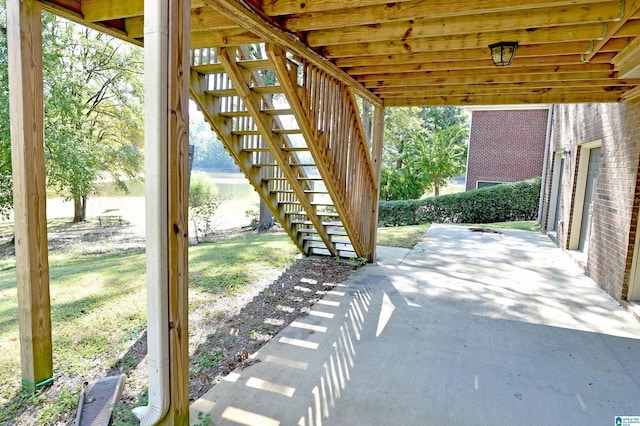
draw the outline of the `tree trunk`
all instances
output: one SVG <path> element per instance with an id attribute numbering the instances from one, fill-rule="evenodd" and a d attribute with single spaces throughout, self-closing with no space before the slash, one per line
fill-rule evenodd
<path id="1" fill-rule="evenodd" d="M 87 200 L 87 196 L 85 195 L 82 196 L 82 200 L 81 213 L 82 221 L 85 221 L 86 219 Z"/>
<path id="2" fill-rule="evenodd" d="M 75 223 L 82 222 L 86 220 L 86 204 L 87 200 L 86 196 L 74 196 L 74 217 L 73 222 Z"/>
<path id="3" fill-rule="evenodd" d="M 402 157 L 404 149 L 404 141 L 401 141 L 398 147 L 398 156 L 396 160 L 396 169 L 401 169 L 403 165 L 403 157 Z"/>
<path id="4" fill-rule="evenodd" d="M 271 212 L 268 208 L 266 204 L 263 200 L 260 200 L 260 207 L 259 222 L 256 230 L 260 233 L 269 231 L 272 227 L 274 223 L 273 216 Z"/>
<path id="5" fill-rule="evenodd" d="M 440 195 L 440 184 L 441 178 L 438 177 L 434 179 L 434 196 L 436 197 Z"/>

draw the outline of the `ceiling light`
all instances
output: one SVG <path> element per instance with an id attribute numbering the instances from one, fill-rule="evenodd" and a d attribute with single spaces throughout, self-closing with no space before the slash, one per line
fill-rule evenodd
<path id="1" fill-rule="evenodd" d="M 516 50 L 518 46 L 518 42 L 501 42 L 489 45 L 490 50 L 493 61 L 496 66 L 506 66 L 510 65 Z"/>

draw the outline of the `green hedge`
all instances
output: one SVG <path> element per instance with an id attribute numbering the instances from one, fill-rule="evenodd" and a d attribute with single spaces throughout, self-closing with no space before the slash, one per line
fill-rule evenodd
<path id="1" fill-rule="evenodd" d="M 488 223 L 536 219 L 539 205 L 541 178 L 537 177 L 526 181 L 502 184 L 491 187 L 453 194 L 417 200 L 381 201 L 379 213 L 379 226 L 395 226 L 414 225 L 428 223 Z"/>

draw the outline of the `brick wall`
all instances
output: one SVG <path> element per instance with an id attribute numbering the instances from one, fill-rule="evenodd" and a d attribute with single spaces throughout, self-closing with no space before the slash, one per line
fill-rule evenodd
<path id="1" fill-rule="evenodd" d="M 559 216 L 563 223 L 554 238 L 561 247 L 568 248 L 571 223 L 575 206 L 580 145 L 601 139 L 601 155 L 597 182 L 591 236 L 585 266 L 586 273 L 602 288 L 616 299 L 625 299 L 635 239 L 635 232 L 638 210 L 638 175 L 640 144 L 640 106 L 620 104 L 585 104 L 581 105 L 554 105 L 550 153 L 546 176 L 542 222 L 543 228 L 548 229 L 549 207 L 550 203 L 554 152 L 571 150 L 571 154 L 566 156 L 563 180 L 560 187 L 561 197 Z"/>
<path id="2" fill-rule="evenodd" d="M 536 109 L 534 110 L 516 110 L 472 111 L 469 152 L 466 183 L 466 190 L 475 189 L 478 181 L 512 182 L 533 178 L 542 174 L 544 151 L 547 128 L 547 119 L 548 109 Z"/>

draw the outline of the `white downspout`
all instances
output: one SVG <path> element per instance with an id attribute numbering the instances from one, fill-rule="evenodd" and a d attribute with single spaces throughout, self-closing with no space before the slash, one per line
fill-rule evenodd
<path id="1" fill-rule="evenodd" d="M 168 266 L 167 252 L 168 230 L 167 171 L 168 129 L 168 29 L 169 25 L 168 10 L 168 0 L 144 0 L 144 58 L 145 80 L 145 184 L 147 308 L 148 386 L 149 399 L 148 406 L 135 408 L 133 411 L 140 421 L 141 425 L 156 425 L 166 414 L 170 405 L 169 384 L 169 363 Z"/>
<path id="2" fill-rule="evenodd" d="M 550 104 L 549 106 L 547 127 L 545 145 L 545 151 L 543 160 L 543 164 L 541 185 L 537 225 L 542 225 L 541 219 L 542 211 L 545 197 L 544 190 L 545 192 L 546 182 L 547 170 L 550 146 L 551 138 L 552 125 L 554 105 Z"/>

